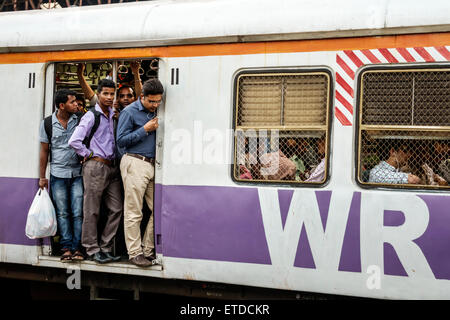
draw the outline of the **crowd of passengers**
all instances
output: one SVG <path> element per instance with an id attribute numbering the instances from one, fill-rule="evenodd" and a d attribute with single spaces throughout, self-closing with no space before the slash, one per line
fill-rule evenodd
<path id="1" fill-rule="evenodd" d="M 155 252 L 152 213 L 141 238 L 142 209 L 145 201 L 149 209 L 153 208 L 153 189 L 155 153 L 155 132 L 158 127 L 157 107 L 161 104 L 164 90 L 160 81 L 156 79 L 147 80 L 142 86 L 139 75 L 140 64 L 132 61 L 131 68 L 134 78 L 134 89 L 125 83 L 119 87 L 116 100 L 116 85 L 110 78 L 99 81 L 96 94 L 83 77 L 85 65 L 79 64 L 77 74 L 84 96 L 67 89 L 58 90 L 55 95 L 56 111 L 49 117 L 43 120 L 40 127 L 40 188 L 48 187 L 49 181 L 45 178 L 48 159 L 50 155 L 50 193 L 55 206 L 62 250 L 61 262 L 80 261 L 87 259 L 102 263 L 119 261 L 122 257 L 112 255 L 113 242 L 123 217 L 124 238 L 129 261 L 140 267 L 150 266 L 155 258 Z M 282 138 L 277 152 L 259 152 L 259 159 L 249 151 L 249 142 L 247 138 L 245 149 L 238 160 L 240 179 L 286 180 L 312 182 L 325 182 L 325 152 L 326 142 L 324 136 L 317 139 L 314 146 L 302 139 Z M 439 167 L 440 175 L 436 173 L 426 163 L 422 165 L 423 177 L 412 174 L 406 166 L 412 154 L 410 144 L 399 140 L 391 144 L 388 157 L 370 170 L 363 171 L 364 181 L 387 184 L 414 184 L 447 185 L 450 179 L 450 147 L 448 143 L 434 143 L 434 149 L 442 161 Z M 106 225 L 98 235 L 99 218 L 102 208 L 106 211 Z M 85 108 L 85 97 L 89 100 L 90 108 Z"/>
<path id="2" fill-rule="evenodd" d="M 55 94 L 56 111 L 49 117 L 42 121 L 40 127 L 40 171 L 39 188 L 48 187 L 55 207 L 62 254 L 61 262 L 92 260 L 98 263 L 118 262 L 122 256 L 112 254 L 114 240 L 123 216 L 124 236 L 129 261 L 137 266 L 149 267 L 155 259 L 155 252 L 152 213 L 145 229 L 145 234 L 141 237 L 142 210 L 144 198 L 149 208 L 153 208 L 153 191 L 155 148 L 155 132 L 158 127 L 157 107 L 161 104 L 164 90 L 160 80 L 151 79 L 142 84 L 139 77 L 139 63 L 133 61 L 131 68 L 135 78 L 134 89 L 127 85 L 121 85 L 118 90 L 116 100 L 116 83 L 108 78 L 99 81 L 96 93 L 92 90 L 83 77 L 84 65 L 79 64 L 77 73 L 84 97 L 69 89 L 58 90 Z M 98 233 L 98 227 L 101 209 L 107 214 L 104 228 Z M 44 177 L 50 155 L 50 181 Z M 91 108 L 85 108 L 85 97 L 90 101 Z"/>
<path id="3" fill-rule="evenodd" d="M 272 152 L 264 152 L 263 143 L 254 138 L 253 144 L 259 146 L 258 150 L 249 151 L 251 138 L 245 138 L 245 151 L 238 157 L 239 171 L 239 180 L 258 180 L 312 182 L 320 183 L 325 181 L 325 138 L 324 136 L 313 141 L 309 139 L 293 138 L 281 138 L 278 151 Z M 386 145 L 389 149 L 387 157 L 371 168 L 362 167 L 362 181 L 367 183 L 428 185 L 447 186 L 450 181 L 450 144 L 445 141 L 437 141 L 432 144 L 432 151 L 423 146 L 402 140 L 392 140 Z M 413 164 L 420 164 L 420 167 L 413 167 L 410 162 L 412 158 Z M 414 157 L 412 150 L 415 150 Z"/>
<path id="4" fill-rule="evenodd" d="M 450 180 L 450 147 L 448 143 L 444 142 L 434 142 L 432 151 L 420 148 L 420 145 L 414 145 L 410 142 L 398 140 L 390 143 L 389 153 L 386 160 L 384 160 L 371 169 L 364 172 L 366 181 L 368 173 L 368 182 L 387 184 L 409 184 L 432 185 L 447 186 Z M 416 165 L 420 164 L 420 167 L 413 167 L 409 161 L 413 158 L 413 149 L 417 159 L 413 159 L 412 164 Z M 417 155 L 421 156 L 419 159 Z"/>

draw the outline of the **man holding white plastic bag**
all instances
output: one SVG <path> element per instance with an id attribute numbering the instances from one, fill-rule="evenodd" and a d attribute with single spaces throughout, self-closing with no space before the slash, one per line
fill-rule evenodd
<path id="1" fill-rule="evenodd" d="M 40 132 L 40 141 L 41 145 L 40 154 L 40 173 L 39 188 L 48 187 L 48 181 L 45 177 L 45 173 L 49 154 L 50 156 L 50 189 L 55 207 L 63 254 L 61 258 L 61 262 L 67 262 L 73 260 L 83 260 L 84 257 L 80 250 L 81 246 L 81 241 L 83 209 L 83 182 L 81 172 L 81 165 L 77 155 L 73 149 L 67 144 L 78 123 L 78 119 L 75 114 L 78 110 L 76 99 L 76 92 L 67 89 L 63 89 L 56 92 L 55 97 L 55 103 L 57 110 L 51 116 L 51 126 L 45 125 L 45 120 L 41 121 Z"/>

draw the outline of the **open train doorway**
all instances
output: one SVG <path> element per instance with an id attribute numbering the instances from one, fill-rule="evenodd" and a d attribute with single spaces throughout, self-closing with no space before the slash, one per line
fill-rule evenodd
<path id="1" fill-rule="evenodd" d="M 81 61 L 57 62 L 50 64 L 47 70 L 45 107 L 45 118 L 55 112 L 54 95 L 59 89 L 69 89 L 75 92 L 80 116 L 96 106 L 97 98 L 97 90 L 100 80 L 107 79 L 114 81 L 116 88 L 113 106 L 116 116 L 116 120 L 121 116 L 119 112 L 139 98 L 142 92 L 142 84 L 147 80 L 158 78 L 159 58 L 140 58 L 138 59 L 109 59 Z M 125 244 L 124 229 L 124 219 L 123 214 L 113 243 L 112 255 L 121 257 L 121 261 L 128 261 L 127 249 Z M 50 249 L 48 254 L 52 256 L 60 256 L 62 248 L 60 230 L 50 240 Z M 143 201 L 141 229 L 141 236 L 143 237 L 148 222 L 153 215 L 153 208 L 149 208 L 145 200 Z M 97 226 L 99 235 L 106 226 L 106 207 L 102 204 Z M 116 165 L 118 166 L 122 155 L 118 157 Z M 113 129 L 117 131 L 117 120 Z M 120 155 L 120 149 L 115 149 Z M 122 197 L 123 195 L 123 183 L 122 185 Z M 84 255 L 86 253 L 82 247 Z M 47 173 L 51 172 L 48 168 Z"/>

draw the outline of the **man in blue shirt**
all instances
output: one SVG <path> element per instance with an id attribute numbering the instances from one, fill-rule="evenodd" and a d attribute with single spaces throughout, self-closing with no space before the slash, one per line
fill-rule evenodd
<path id="1" fill-rule="evenodd" d="M 150 79 L 143 84 L 143 92 L 139 98 L 120 113 L 117 129 L 117 144 L 125 153 L 121 160 L 120 165 L 121 174 L 124 186 L 125 197 L 124 202 L 124 222 L 125 240 L 130 261 L 135 265 L 143 267 L 150 266 L 155 258 L 154 243 L 153 212 L 149 220 L 143 239 L 141 239 L 140 226 L 143 217 L 142 210 L 144 197 L 149 208 L 153 210 L 153 192 L 155 148 L 156 140 L 155 136 L 158 125 L 158 119 L 156 115 L 156 110 L 161 103 L 164 90 L 160 81 L 156 79 Z"/>
<path id="2" fill-rule="evenodd" d="M 49 153 L 51 158 L 50 167 L 50 182 L 52 198 L 55 205 L 59 232 L 61 237 L 60 241 L 63 253 L 60 261 L 65 262 L 72 260 L 83 260 L 84 258 L 80 250 L 80 246 L 82 227 L 83 195 L 83 184 L 81 172 L 81 165 L 76 153 L 68 144 L 69 139 L 77 126 L 78 120 L 76 113 L 78 109 L 76 98 L 76 92 L 67 89 L 63 89 L 56 92 L 55 97 L 55 103 L 57 110 L 51 115 L 51 134 L 49 137 L 45 129 L 44 120 L 40 124 L 40 141 L 41 145 L 40 154 L 40 173 L 39 188 L 48 187 L 48 181 L 45 177 Z"/>

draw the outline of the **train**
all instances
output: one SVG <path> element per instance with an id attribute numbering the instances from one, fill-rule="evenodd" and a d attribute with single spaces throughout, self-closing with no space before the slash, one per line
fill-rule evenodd
<path id="1" fill-rule="evenodd" d="M 160 122 L 156 137 L 154 216 L 156 253 L 159 264 L 143 269 L 124 262 L 99 265 L 88 261 L 77 263 L 81 271 L 130 276 L 139 279 L 181 280 L 299 292 L 383 299 L 450 299 L 450 196 L 448 184 L 450 125 L 450 2 L 442 0 L 351 0 L 343 1 L 321 0 L 251 0 L 245 1 L 205 0 L 155 1 L 8 13 L 0 13 L 1 130 L 0 147 L 0 267 L 63 270 L 68 267 L 52 255 L 52 239 L 27 239 L 25 229 L 28 210 L 39 186 L 39 123 L 54 111 L 54 90 L 64 87 L 75 88 L 74 65 L 84 62 L 88 67 L 86 75 L 92 86 L 109 72 L 116 81 L 131 60 L 142 60 L 142 78 L 158 77 L 165 89 L 164 101 L 157 111 Z M 375 166 L 396 152 L 392 142 L 410 145 L 409 168 L 394 167 L 396 174 L 405 169 L 421 179 L 419 183 L 373 182 L 368 175 Z M 312 180 L 313 171 L 322 165 L 322 176 Z"/>

